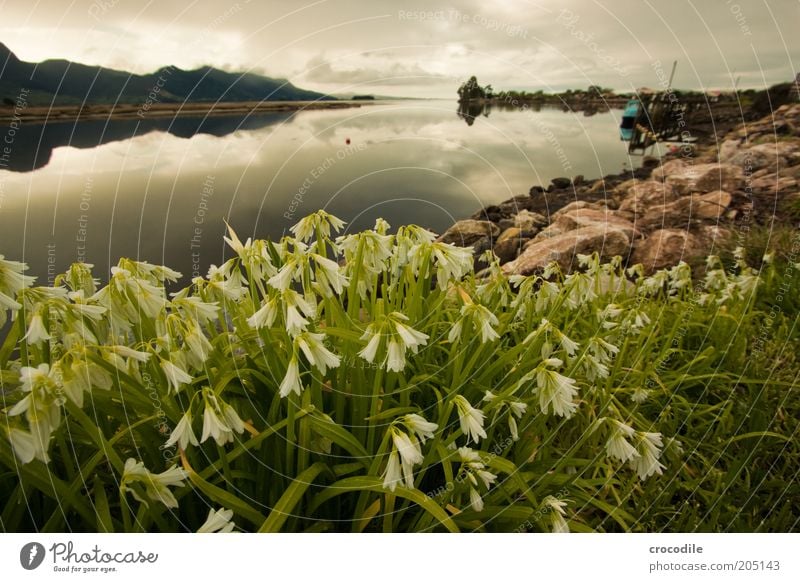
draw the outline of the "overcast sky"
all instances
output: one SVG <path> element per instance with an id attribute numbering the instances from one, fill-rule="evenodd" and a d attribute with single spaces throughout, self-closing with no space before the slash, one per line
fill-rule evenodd
<path id="1" fill-rule="evenodd" d="M 288 79 L 300 87 L 333 93 L 367 92 L 388 95 L 451 98 L 459 84 L 471 74 L 496 88 L 552 91 L 598 84 L 624 91 L 643 86 L 658 87 L 669 74 L 673 59 L 678 61 L 674 87 L 730 89 L 738 76 L 740 87 L 759 87 L 793 79 L 800 67 L 800 0 L 474 0 L 396 2 L 387 0 L 250 0 L 143 1 L 123 0 L 0 0 L 0 40 L 25 61 L 59 58 L 146 73 L 170 63 L 186 69 L 208 64 L 232 71 L 250 71 Z"/>

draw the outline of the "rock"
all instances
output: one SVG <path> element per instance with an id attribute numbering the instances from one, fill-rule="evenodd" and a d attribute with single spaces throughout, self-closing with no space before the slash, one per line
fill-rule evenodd
<path id="1" fill-rule="evenodd" d="M 526 210 L 522 210 L 513 217 L 514 226 L 524 231 L 534 233 L 548 224 L 547 218 L 540 214 Z"/>
<path id="2" fill-rule="evenodd" d="M 473 256 L 475 260 L 475 270 L 478 271 L 478 265 L 481 260 L 481 254 L 493 247 L 493 239 L 487 236 L 480 239 L 471 245 L 474 251 Z"/>
<path id="3" fill-rule="evenodd" d="M 650 156 L 645 156 L 642 160 L 642 167 L 652 169 L 659 166 L 660 162 L 658 158 Z"/>
<path id="4" fill-rule="evenodd" d="M 568 178 L 562 177 L 558 177 L 560 178 L 555 178 L 551 180 L 551 184 L 554 189 L 564 189 L 568 188 L 572 185 L 572 181 Z"/>
<path id="5" fill-rule="evenodd" d="M 680 229 L 689 228 L 693 221 L 704 220 L 718 221 L 730 205 L 732 200 L 731 194 L 723 190 L 709 193 L 682 197 L 667 204 L 653 206 L 646 211 L 641 219 L 637 221 L 637 225 L 646 229 L 654 228 L 667 229 L 675 228 Z"/>
<path id="6" fill-rule="evenodd" d="M 731 160 L 741 150 L 741 142 L 737 139 L 729 139 L 724 141 L 723 141 L 719 148 L 718 157 L 719 162 L 726 163 L 736 163 Z"/>
<path id="7" fill-rule="evenodd" d="M 578 186 L 582 185 L 585 181 L 585 179 L 583 175 L 576 175 L 572 180 L 572 185 L 574 186 Z"/>
<path id="8" fill-rule="evenodd" d="M 775 168 L 778 157 L 775 147 L 768 144 L 761 144 L 750 147 L 740 145 L 736 152 L 731 155 L 728 159 L 728 163 L 736 165 L 742 168 L 745 172 L 752 173 L 754 170 L 768 168 L 770 167 Z"/>
<path id="9" fill-rule="evenodd" d="M 637 214 L 642 214 L 648 208 L 654 205 L 661 204 L 665 204 L 676 200 L 678 197 L 671 185 L 661 181 L 653 180 L 640 182 L 629 189 L 626 196 L 621 202 L 619 206 L 619 210 L 633 212 Z"/>
<path id="10" fill-rule="evenodd" d="M 564 206 L 554 213 L 551 218 L 554 220 L 557 216 L 575 211 L 581 209 L 592 209 L 600 211 L 605 211 L 606 209 L 605 205 L 600 202 L 591 202 L 583 200 L 576 200 Z"/>
<path id="11" fill-rule="evenodd" d="M 535 204 L 536 200 L 528 196 L 516 196 L 500 204 L 498 207 L 500 214 L 504 217 L 513 218 L 513 216 L 524 210 L 529 209 L 531 204 Z"/>
<path id="12" fill-rule="evenodd" d="M 465 219 L 457 222 L 452 226 L 441 236 L 437 240 L 441 242 L 454 244 L 463 247 L 472 246 L 484 239 L 492 240 L 500 234 L 500 230 L 498 226 L 492 222 L 470 219 Z"/>
<path id="13" fill-rule="evenodd" d="M 606 183 L 604 179 L 599 179 L 594 182 L 587 192 L 590 194 L 595 194 L 606 191 Z"/>
<path id="14" fill-rule="evenodd" d="M 540 186 L 534 186 L 530 188 L 529 192 L 529 196 L 533 197 L 536 196 L 540 195 L 545 192 L 544 188 Z"/>
<path id="15" fill-rule="evenodd" d="M 782 167 L 779 173 L 783 177 L 793 178 L 800 181 L 800 164 L 789 167 L 783 168 Z"/>
<path id="16" fill-rule="evenodd" d="M 719 220 L 720 217 L 731 204 L 732 197 L 730 193 L 720 190 L 706 194 L 692 197 L 692 215 L 702 219 L 713 220 Z"/>
<path id="17" fill-rule="evenodd" d="M 667 176 L 679 173 L 683 171 L 687 168 L 687 163 L 681 159 L 675 159 L 663 162 L 660 167 L 653 170 L 652 177 L 655 179 L 663 181 Z"/>
<path id="18" fill-rule="evenodd" d="M 495 204 L 484 208 L 476 212 L 470 217 L 473 220 L 497 222 L 503 218 L 501 208 Z"/>
<path id="19" fill-rule="evenodd" d="M 796 129 L 793 124 L 786 120 L 779 120 L 774 125 L 774 131 L 773 129 L 775 135 L 792 135 L 797 133 Z"/>
<path id="20" fill-rule="evenodd" d="M 749 187 L 754 191 L 768 193 L 786 193 L 796 191 L 798 182 L 795 178 L 787 177 L 780 177 L 776 179 L 774 175 L 755 179 L 750 182 Z"/>
<path id="21" fill-rule="evenodd" d="M 562 233 L 584 227 L 593 226 L 612 227 L 624 231 L 629 238 L 633 238 L 637 233 L 633 223 L 604 208 L 600 209 L 592 207 L 586 206 L 565 212 L 559 211 L 554 217 L 553 222 L 539 234 L 551 233 Z"/>
<path id="22" fill-rule="evenodd" d="M 515 226 L 515 222 L 514 222 L 513 218 L 505 218 L 496 222 L 501 231 L 501 232 L 506 230 Z"/>
<path id="23" fill-rule="evenodd" d="M 641 167 L 633 170 L 631 173 L 634 179 L 643 180 L 649 179 L 651 175 L 653 170 L 650 168 L 645 167 Z"/>
<path id="24" fill-rule="evenodd" d="M 507 240 L 515 238 L 519 238 L 522 231 L 519 227 L 510 227 L 501 233 L 495 242 L 498 244 Z"/>
<path id="25" fill-rule="evenodd" d="M 630 179 L 623 182 L 617 185 L 612 191 L 612 196 L 616 199 L 624 199 L 628 194 L 629 189 L 633 187 L 639 183 L 639 180 L 634 179 Z"/>
<path id="26" fill-rule="evenodd" d="M 531 239 L 525 238 L 521 238 L 514 237 L 498 242 L 494 247 L 494 253 L 498 258 L 501 265 L 510 262 L 516 258 L 526 242 L 527 242 Z"/>
<path id="27" fill-rule="evenodd" d="M 630 264 L 642 264 L 646 273 L 650 274 L 660 269 L 676 265 L 681 261 L 689 262 L 688 259 L 697 257 L 701 254 L 705 254 L 700 240 L 693 234 L 685 230 L 671 229 L 664 229 L 653 232 L 648 238 L 639 241 L 635 244 L 633 252 L 630 258 Z"/>
<path id="28" fill-rule="evenodd" d="M 677 194 L 682 195 L 691 194 L 697 192 L 710 192 L 716 190 L 732 191 L 741 189 L 744 185 L 744 178 L 742 168 L 732 164 L 711 163 L 687 166 L 680 170 L 665 177 L 665 181 L 671 185 Z"/>
<path id="29" fill-rule="evenodd" d="M 552 261 L 557 261 L 563 270 L 569 271 L 578 254 L 586 254 L 597 251 L 604 258 L 608 258 L 618 255 L 626 256 L 629 250 L 630 240 L 623 230 L 610 227 L 595 225 L 572 230 L 542 241 L 532 241 L 526 244 L 522 253 L 514 260 L 503 265 L 503 271 L 508 274 L 528 275 L 542 269 Z"/>
<path id="30" fill-rule="evenodd" d="M 730 242 L 733 238 L 731 230 L 715 225 L 702 225 L 693 232 L 700 241 L 702 246 L 703 252 L 700 256 L 704 257 L 710 254 L 718 254 L 722 249 L 730 247 Z"/>

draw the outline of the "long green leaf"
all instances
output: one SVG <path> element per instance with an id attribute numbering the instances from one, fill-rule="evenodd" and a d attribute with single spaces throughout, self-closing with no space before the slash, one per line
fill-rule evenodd
<path id="1" fill-rule="evenodd" d="M 291 516 L 294 509 L 299 504 L 307 490 L 318 476 L 328 468 L 323 462 L 316 462 L 296 477 L 283 494 L 259 529 L 259 533 L 273 533 L 279 531 L 287 519 Z"/>
<path id="2" fill-rule="evenodd" d="M 201 477 L 195 471 L 189 471 L 189 480 L 204 494 L 214 501 L 227 508 L 256 525 L 262 524 L 265 518 L 263 514 L 259 511 L 229 492 L 217 486 L 210 483 Z"/>
<path id="3" fill-rule="evenodd" d="M 309 514 L 325 502 L 339 495 L 350 492 L 361 492 L 368 491 L 378 493 L 385 493 L 382 480 L 376 477 L 365 476 L 347 478 L 334 483 L 313 499 L 309 509 Z M 444 510 L 425 494 L 415 489 L 409 489 L 403 486 L 398 486 L 392 494 L 410 501 L 416 504 L 435 518 L 437 522 L 452 532 L 459 532 L 458 528 Z"/>

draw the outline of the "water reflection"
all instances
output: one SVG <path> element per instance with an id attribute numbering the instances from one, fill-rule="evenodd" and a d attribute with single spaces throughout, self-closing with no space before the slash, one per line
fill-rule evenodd
<path id="1" fill-rule="evenodd" d="M 465 121 L 468 126 L 472 126 L 477 118 L 480 116 L 489 117 L 491 111 L 492 105 L 488 103 L 479 101 L 463 101 L 458 104 L 457 114 L 460 118 Z"/>
<path id="2" fill-rule="evenodd" d="M 22 123 L 15 132 L 7 169 L 16 172 L 27 172 L 43 168 L 51 161 L 53 150 L 60 147 L 68 146 L 81 149 L 94 148 L 108 143 L 130 139 L 153 132 L 164 132 L 180 138 L 190 138 L 201 133 L 221 137 L 237 131 L 255 130 L 291 120 L 292 112 L 275 112 L 265 114 L 247 115 L 162 118 L 89 120 L 76 122 L 56 121 L 44 124 L 38 123 Z M 8 126 L 0 125 L 0 135 L 8 135 Z"/>
<path id="3" fill-rule="evenodd" d="M 534 101 L 530 101 L 515 105 L 508 101 L 500 100 L 492 101 L 463 101 L 458 103 L 457 114 L 468 126 L 472 126 L 478 117 L 489 117 L 493 109 L 511 112 L 538 112 L 543 109 L 557 110 L 565 113 L 570 112 L 576 113 L 580 112 L 585 117 L 590 117 L 602 112 L 608 112 L 609 107 L 592 102 L 566 104 L 568 103 Z"/>
<path id="4" fill-rule="evenodd" d="M 321 207 L 341 217 L 354 230 L 372 226 L 378 216 L 395 225 L 415 222 L 439 232 L 482 207 L 526 193 L 535 184 L 547 185 L 553 177 L 581 174 L 590 177 L 621 171 L 630 160 L 618 137 L 618 119 L 610 112 L 591 117 L 545 109 L 539 112 L 492 108 L 491 115 L 478 114 L 470 127 L 454 111 L 453 102 L 417 101 L 359 108 L 254 117 L 244 132 L 241 118 L 211 118 L 196 126 L 186 119 L 141 133 L 141 126 L 130 138 L 130 122 L 109 122 L 105 128 L 80 124 L 70 130 L 37 128 L 40 136 L 59 136 L 38 149 L 50 151 L 50 162 L 43 168 L 34 154 L 24 154 L 40 168 L 26 173 L 0 171 L 0 254 L 30 263 L 32 273 L 45 282 L 77 259 L 96 264 L 96 274 L 103 279 L 121 255 L 171 266 L 190 278 L 231 256 L 222 241 L 226 218 L 243 238 L 250 236 L 279 238 L 301 217 Z"/>

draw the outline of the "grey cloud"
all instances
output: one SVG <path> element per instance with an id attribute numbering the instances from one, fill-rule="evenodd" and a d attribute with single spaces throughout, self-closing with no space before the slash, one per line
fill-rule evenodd
<path id="1" fill-rule="evenodd" d="M 193 2 L 163 0 L 147 5 L 120 0 L 41 0 L 36 3 L 4 3 L 0 39 L 23 56 L 83 58 L 92 63 L 119 66 L 128 58 L 132 67 L 149 70 L 171 63 L 184 68 L 207 64 L 238 70 L 252 68 L 317 89 L 336 92 L 357 84 L 395 88 L 410 96 L 451 96 L 459 81 L 471 74 L 499 89 L 561 89 L 597 84 L 622 89 L 657 85 L 652 62 L 659 59 L 667 69 L 675 58 L 679 61 L 675 84 L 678 88 L 731 87 L 734 78 L 741 75 L 743 88 L 791 80 L 800 66 L 800 37 L 794 30 L 800 19 L 800 2 L 787 0 L 698 1 L 694 0 L 492 0 L 404 1 L 401 5 L 393 0 L 302 0 L 197 0 Z M 400 10 L 435 16 L 401 17 Z M 345 60 L 341 55 L 359 55 Z"/>
<path id="2" fill-rule="evenodd" d="M 346 67 L 339 68 L 320 55 L 310 60 L 301 76 L 308 81 L 326 84 L 359 85 L 366 84 L 374 84 L 384 86 L 391 86 L 414 85 L 434 83 L 452 83 L 455 78 L 432 73 L 414 63 L 403 64 L 398 62 L 392 63 L 383 68 L 371 67 L 350 68 Z"/>

